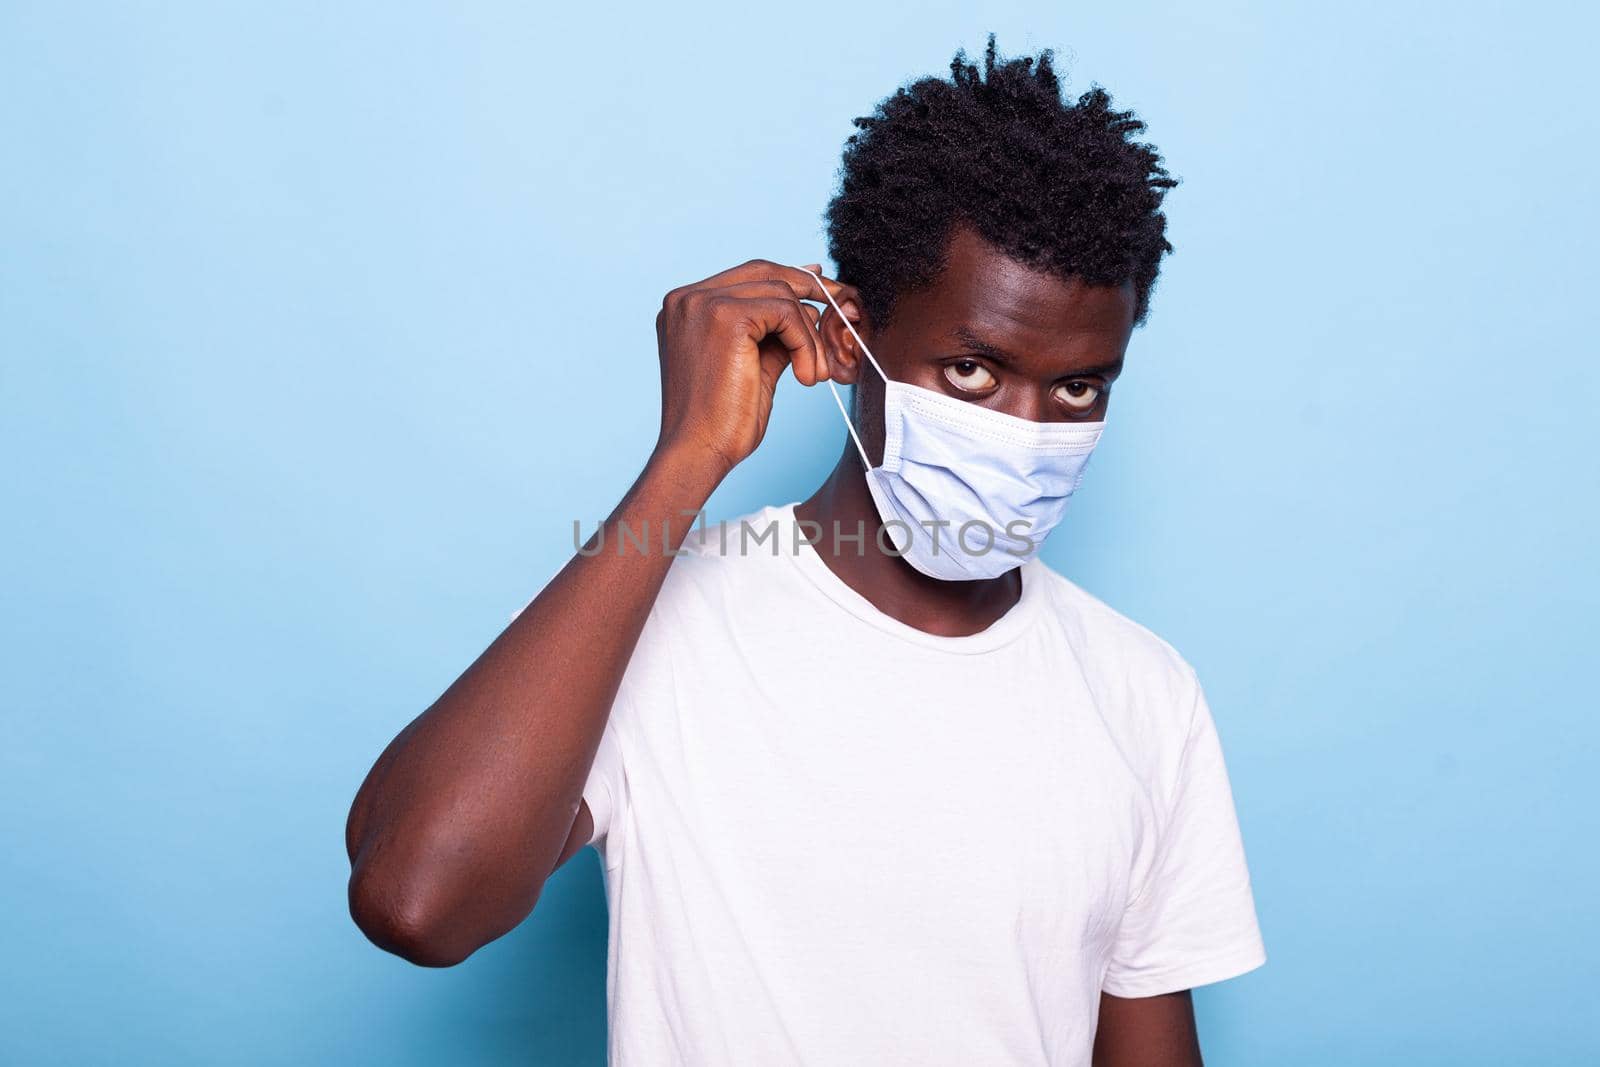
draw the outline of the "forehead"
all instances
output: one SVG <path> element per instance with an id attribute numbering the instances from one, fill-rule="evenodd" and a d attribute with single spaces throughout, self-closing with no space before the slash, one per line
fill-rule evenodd
<path id="1" fill-rule="evenodd" d="M 1092 286 L 1032 268 L 1015 260 L 968 229 L 959 227 L 950 238 L 945 268 L 931 284 L 898 296 L 888 332 L 895 335 L 896 347 L 944 345 L 975 338 L 1010 355 L 1043 365 L 1039 369 L 1063 374 L 1075 365 L 1121 358 L 1132 330 L 1136 299 L 1132 282 L 1117 286 Z"/>

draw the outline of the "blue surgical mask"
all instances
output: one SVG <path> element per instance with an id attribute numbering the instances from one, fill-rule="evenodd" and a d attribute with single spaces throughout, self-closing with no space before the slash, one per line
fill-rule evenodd
<path id="1" fill-rule="evenodd" d="M 979 580 L 1001 576 L 1031 557 L 1061 520 L 1103 430 L 1104 423 L 1041 423 L 1023 419 L 889 378 L 819 279 L 819 286 L 885 385 L 885 437 L 883 463 L 873 467 L 836 385 L 828 383 L 864 464 L 868 488 L 886 530 L 900 555 L 919 572 L 941 580 Z"/>

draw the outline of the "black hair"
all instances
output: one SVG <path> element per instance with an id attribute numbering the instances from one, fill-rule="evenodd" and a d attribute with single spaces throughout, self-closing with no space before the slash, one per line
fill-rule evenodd
<path id="1" fill-rule="evenodd" d="M 999 59 L 993 35 L 989 36 L 982 72 L 957 51 L 948 80 L 928 76 L 896 91 L 869 116 L 858 118 L 845 148 L 838 190 L 826 213 L 829 248 L 841 280 L 857 287 L 873 324 L 887 325 L 896 295 L 932 282 L 941 270 L 953 228 L 962 223 L 1013 258 L 1032 267 L 1095 285 L 1134 284 L 1137 297 L 1135 323 L 1143 323 L 1162 256 L 1170 251 L 1161 204 L 1166 191 L 1175 185 L 1154 147 L 1131 139 L 1147 127 L 1130 111 L 1113 110 L 1109 94 L 1096 84 L 1071 104 L 1063 100 L 1051 50 L 1018 59 Z"/>

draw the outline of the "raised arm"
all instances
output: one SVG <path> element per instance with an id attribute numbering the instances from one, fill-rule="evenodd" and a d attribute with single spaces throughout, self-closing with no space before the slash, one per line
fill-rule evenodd
<path id="1" fill-rule="evenodd" d="M 550 872 L 586 842 L 592 825 L 580 796 L 618 686 L 678 545 L 719 480 L 758 445 L 765 431 L 777 380 L 787 365 L 804 385 L 823 380 L 829 374 L 816 311 L 799 301 L 825 299 L 812 277 L 800 269 L 755 261 L 668 294 L 657 322 L 663 409 L 659 442 L 637 480 L 607 521 L 604 552 L 576 556 L 430 708 L 404 728 L 382 753 L 354 799 L 347 826 L 351 915 L 372 942 L 417 964 L 449 967 L 513 928 L 531 911 Z M 633 531 L 649 529 L 646 549 L 616 534 L 624 522 Z M 841 302 L 852 295 L 848 288 L 827 282 Z"/>

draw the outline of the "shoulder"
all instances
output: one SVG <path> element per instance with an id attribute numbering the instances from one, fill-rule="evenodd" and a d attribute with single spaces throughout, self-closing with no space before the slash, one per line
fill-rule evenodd
<path id="1" fill-rule="evenodd" d="M 1118 611 L 1042 562 L 1034 561 L 1032 574 L 1045 586 L 1048 609 L 1057 623 L 1067 628 L 1076 645 L 1094 653 L 1093 659 L 1106 666 L 1152 680 L 1189 685 L 1195 676 L 1192 667 L 1173 645 L 1149 629 Z"/>
<path id="2" fill-rule="evenodd" d="M 715 570 L 725 575 L 737 561 L 755 558 L 773 558 L 793 549 L 793 518 L 782 507 L 768 506 L 736 517 L 708 520 L 703 514 L 687 533 L 679 550 L 680 565 L 703 577 Z"/>
<path id="3" fill-rule="evenodd" d="M 793 522 L 780 507 L 765 507 L 753 512 L 727 519 L 699 519 L 682 540 L 657 599 L 652 616 L 694 615 L 714 608 L 722 619 L 742 608 L 763 610 L 774 594 L 774 586 L 783 583 L 791 568 L 783 556 L 795 552 Z"/>
<path id="4" fill-rule="evenodd" d="M 679 683 L 700 673 L 724 670 L 736 655 L 785 617 L 786 602 L 795 594 L 789 586 L 792 565 L 780 555 L 789 543 L 780 509 L 770 507 L 733 519 L 696 522 L 677 549 L 631 654 L 612 719 L 626 718 L 629 703 L 656 703 L 677 690 Z"/>
<path id="5" fill-rule="evenodd" d="M 1068 644 L 1107 726 L 1136 749 L 1147 751 L 1184 745 L 1204 697 L 1194 668 L 1170 642 L 1115 609 L 1037 559 L 1029 564 L 1034 578 L 1046 587 L 1046 610 Z"/>

